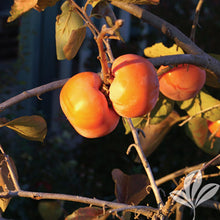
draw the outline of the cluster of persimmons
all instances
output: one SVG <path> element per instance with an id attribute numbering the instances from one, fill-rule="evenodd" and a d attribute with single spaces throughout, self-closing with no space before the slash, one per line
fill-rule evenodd
<path id="1" fill-rule="evenodd" d="M 151 62 L 145 58 L 134 54 L 127 54 L 121 56 L 114 60 L 110 70 L 111 82 L 106 91 L 106 85 L 104 93 L 103 81 L 97 73 L 91 72 L 82 72 L 75 75 L 69 79 L 63 87 L 60 94 L 60 101 L 61 107 L 68 120 L 79 134 L 88 138 L 94 138 L 106 135 L 113 131 L 116 127 L 119 121 L 120 116 L 130 118 L 143 116 L 149 113 L 153 109 L 157 102 L 159 95 L 159 91 L 169 98 L 176 101 L 183 101 L 195 97 L 204 85 L 206 79 L 206 75 L 205 71 L 194 65 L 186 64 L 182 64 L 175 67 L 164 73 L 158 77 L 156 70 Z M 167 67 L 161 66 L 158 71 L 159 72 Z"/>

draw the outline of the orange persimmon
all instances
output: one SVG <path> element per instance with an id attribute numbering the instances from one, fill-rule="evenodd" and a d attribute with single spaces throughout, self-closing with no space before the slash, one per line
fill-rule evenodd
<path id="1" fill-rule="evenodd" d="M 142 116 L 150 112 L 154 107 L 158 99 L 159 93 L 159 84 L 157 75 L 153 64 L 146 59 L 138 55 L 132 54 L 127 54 L 119 57 L 113 62 L 112 66 L 112 70 L 113 80 L 110 86 L 109 91 L 109 96 L 113 106 L 115 110 L 120 116 L 127 117 L 135 117 Z"/>
<path id="2" fill-rule="evenodd" d="M 105 96 L 100 90 L 102 83 L 101 79 L 96 73 L 90 72 L 83 72 L 77 74 L 69 79 L 65 84 L 62 89 L 60 95 L 60 104 L 63 111 L 67 118 L 71 124 L 79 134 L 85 137 L 90 138 L 94 138 L 103 136 L 108 134 L 113 131 L 116 127 L 119 121 L 119 117 L 113 109 L 113 108 L 108 105 L 108 102 Z"/>
<path id="3" fill-rule="evenodd" d="M 207 122 L 208 124 L 208 128 L 209 130 L 212 134 L 215 133 L 215 136 L 220 138 L 220 120 L 218 120 L 214 122 L 208 120 Z"/>
<path id="4" fill-rule="evenodd" d="M 195 97 L 204 85 L 206 78 L 206 72 L 200 68 L 194 65 L 188 64 L 182 64 L 175 67 L 173 68 L 159 77 L 160 91 L 167 97 L 173 100 L 178 101 L 182 101 Z M 158 70 L 159 73 L 162 70 L 168 66 L 161 66 Z"/>

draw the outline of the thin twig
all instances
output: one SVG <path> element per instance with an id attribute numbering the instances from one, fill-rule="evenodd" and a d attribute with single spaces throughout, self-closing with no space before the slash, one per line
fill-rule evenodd
<path id="1" fill-rule="evenodd" d="M 163 177 L 157 180 L 156 181 L 157 186 L 161 185 L 166 182 L 174 179 L 175 178 L 185 175 L 195 170 L 197 170 L 201 168 L 201 166 L 202 168 L 204 163 L 200 163 L 200 164 L 190 167 L 187 167 L 174 172 Z"/>
<path id="2" fill-rule="evenodd" d="M 213 164 L 215 164 L 215 162 L 220 160 L 220 154 L 219 154 L 216 156 L 211 160 L 203 165 L 204 166 L 200 169 L 202 173 L 202 171 L 203 171 Z"/>
<path id="3" fill-rule="evenodd" d="M 48 92 L 62 87 L 68 79 L 69 78 L 61 80 L 56 81 L 40 86 L 23 92 L 1 103 L 0 104 L 0 112 L 5 110 L 7 108 L 24 100 L 35 96 L 38 97 L 42 94 Z"/>
<path id="4" fill-rule="evenodd" d="M 198 25 L 199 16 L 204 0 L 199 0 L 199 1 L 196 8 L 195 12 L 195 16 L 193 22 L 192 28 L 191 31 L 190 38 L 194 43 L 195 41 L 195 37 L 196 29 Z"/>
<path id="5" fill-rule="evenodd" d="M 155 180 L 152 171 L 150 167 L 150 165 L 147 160 L 145 156 L 142 148 L 140 142 L 137 131 L 134 127 L 132 122 L 130 118 L 126 118 L 127 121 L 130 127 L 134 140 L 135 144 L 134 144 L 130 146 L 134 146 L 139 156 L 143 166 L 146 172 L 150 182 L 152 190 L 153 190 L 157 203 L 160 208 L 163 206 L 163 202 L 160 195 L 159 191 L 155 182 Z M 129 152 L 130 147 L 128 150 L 128 154 Z"/>
<path id="6" fill-rule="evenodd" d="M 183 126 L 185 124 L 193 118 L 199 115 L 209 111 L 213 109 L 218 108 L 220 107 L 220 104 L 216 104 L 218 105 L 215 105 L 200 111 L 193 115 L 189 117 L 181 123 L 180 122 L 179 126 Z"/>

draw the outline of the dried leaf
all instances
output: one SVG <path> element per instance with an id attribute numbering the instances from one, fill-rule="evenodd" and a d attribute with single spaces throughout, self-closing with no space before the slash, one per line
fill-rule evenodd
<path id="1" fill-rule="evenodd" d="M 7 127 L 15 131 L 22 137 L 26 139 L 34 141 L 38 141 L 43 142 L 47 133 L 47 126 L 46 122 L 41 116 L 33 115 L 31 116 L 23 116 L 8 122 L 4 124 L 1 124 L 0 127 Z"/>
<path id="2" fill-rule="evenodd" d="M 102 208 L 94 207 L 86 207 L 84 208 L 80 208 L 75 211 L 70 215 L 65 218 L 65 220 L 96 220 L 101 218 L 103 220 L 107 218 L 108 216 L 108 214 L 104 214 Z M 102 218 L 103 217 L 105 218 Z"/>
<path id="3" fill-rule="evenodd" d="M 58 1 L 61 1 L 59 0 L 38 0 L 37 4 L 34 8 L 39 11 L 44 11 L 45 8 L 48 7 L 54 6 Z"/>
<path id="4" fill-rule="evenodd" d="M 63 212 L 62 203 L 59 201 L 40 201 L 38 205 L 38 210 L 41 216 L 44 220 L 58 220 L 61 216 Z"/>
<path id="5" fill-rule="evenodd" d="M 145 138 L 141 133 L 139 136 L 141 145 L 143 149 L 145 155 L 148 156 L 154 151 L 156 150 L 156 149 L 163 140 L 166 135 L 174 124 L 178 122 L 180 119 L 180 117 L 177 112 L 173 111 L 164 119 L 164 120 L 157 124 L 146 124 L 143 130 L 144 134 L 145 132 Z M 137 158 L 136 161 L 139 162 L 139 158 Z"/>
<path id="6" fill-rule="evenodd" d="M 72 30 L 72 32 L 69 39 L 67 43 L 64 47 L 63 50 L 65 57 L 69 60 L 73 59 L 76 55 L 82 44 L 85 38 L 86 34 L 86 28 L 87 27 L 83 26 L 82 27 L 75 30 Z"/>
<path id="7" fill-rule="evenodd" d="M 14 4 L 12 5 L 10 13 L 12 15 L 8 17 L 7 22 L 11 22 L 13 21 L 24 13 L 35 7 L 36 3 L 37 5 L 38 0 L 14 0 Z"/>
<path id="8" fill-rule="evenodd" d="M 137 205 L 150 193 L 146 191 L 146 187 L 149 185 L 149 181 L 146 175 L 142 174 L 138 174 L 130 175 L 125 174 L 119 169 L 114 169 L 112 172 L 112 177 L 115 183 L 115 194 L 118 202 L 129 204 Z"/>
<path id="9" fill-rule="evenodd" d="M 144 51 L 145 56 L 154 58 L 157 57 L 169 55 L 184 54 L 183 50 L 175 44 L 172 45 L 174 46 L 167 48 L 169 47 L 164 46 L 164 44 L 162 43 L 157 43 L 153 45 L 153 46 L 145 48 Z"/>
<path id="10" fill-rule="evenodd" d="M 220 101 L 216 99 L 207 93 L 203 91 L 199 91 L 201 92 L 194 98 L 181 102 L 177 102 L 182 110 L 188 111 L 187 112 L 189 116 L 192 116 L 204 110 L 216 105 L 220 105 Z M 214 108 L 199 115 L 198 116 L 198 117 L 202 117 L 207 119 L 211 121 L 216 121 L 220 119 L 220 107 L 216 108 Z"/>
<path id="11" fill-rule="evenodd" d="M 56 45 L 57 59 L 60 60 L 66 59 L 66 57 L 64 53 L 64 48 L 66 45 L 68 53 L 69 54 L 74 54 L 73 53 L 74 48 L 71 50 L 68 48 L 68 43 L 72 45 L 72 39 L 70 39 L 71 35 L 75 37 L 84 37 L 78 34 L 83 34 L 80 32 L 84 32 L 83 28 L 81 31 L 77 32 L 72 32 L 73 30 L 77 30 L 83 26 L 83 21 L 76 11 L 71 5 L 69 2 L 70 1 L 66 1 L 62 4 L 61 8 L 62 12 L 61 14 L 57 16 L 56 25 Z M 77 53 L 78 50 L 81 45 L 78 45 L 77 49 L 76 47 L 74 53 Z M 82 43 L 82 40 L 77 41 Z M 71 52 L 71 53 L 68 52 L 72 51 Z"/>
<path id="12" fill-rule="evenodd" d="M 10 176 L 10 173 L 8 169 L 7 163 L 6 163 L 4 155 L 0 154 L 0 192 L 4 192 L 6 190 L 15 190 L 15 188 L 12 180 Z M 0 207 L 2 212 L 6 212 L 5 211 L 10 201 L 10 198 L 0 198 Z M 16 167 L 12 159 L 12 158 L 9 157 L 10 162 L 12 170 L 16 177 L 17 180 L 18 178 L 18 176 Z"/>

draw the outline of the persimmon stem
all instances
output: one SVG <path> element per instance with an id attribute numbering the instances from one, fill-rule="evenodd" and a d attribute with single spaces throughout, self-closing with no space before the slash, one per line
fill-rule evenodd
<path id="1" fill-rule="evenodd" d="M 135 144 L 131 145 L 131 147 L 135 147 L 136 150 L 144 168 L 146 172 L 150 182 L 152 190 L 153 190 L 155 197 L 156 200 L 159 208 L 162 208 L 163 206 L 164 205 L 162 200 L 157 186 L 151 169 L 150 165 L 145 156 L 142 148 L 141 145 L 137 131 L 134 126 L 131 119 L 130 118 L 126 118 L 127 121 L 130 127 L 133 137 Z M 129 153 L 130 149 L 130 147 L 128 150 Z"/>
<path id="2" fill-rule="evenodd" d="M 119 19 L 119 20 L 116 21 L 114 26 L 110 28 L 107 28 L 106 25 L 103 25 L 101 32 L 98 34 L 97 38 L 95 38 L 98 48 L 99 52 L 99 60 L 101 64 L 102 70 L 103 80 L 106 85 L 110 84 L 109 80 L 111 76 L 111 71 L 108 65 L 108 61 L 106 51 L 104 47 L 105 37 L 106 39 L 107 35 L 113 36 L 115 31 L 120 27 L 122 26 L 123 22 L 123 21 Z M 111 50 L 108 42 L 108 50 L 108 51 L 112 51 Z M 113 54 L 107 53 L 111 55 L 111 59 L 113 62 L 113 58 L 114 59 L 112 55 Z"/>

